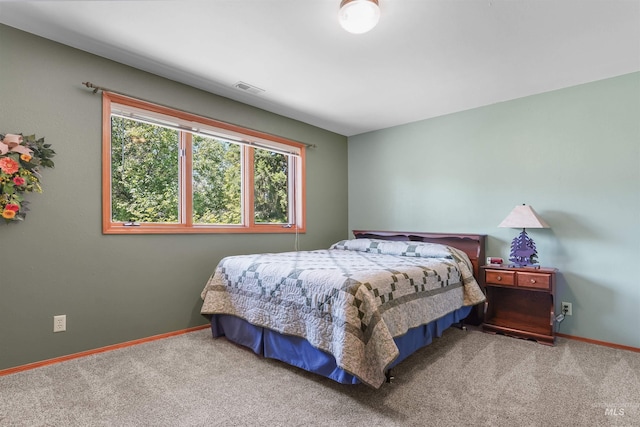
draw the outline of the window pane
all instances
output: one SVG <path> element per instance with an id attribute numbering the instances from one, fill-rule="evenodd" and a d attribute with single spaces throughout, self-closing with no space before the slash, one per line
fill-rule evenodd
<path id="1" fill-rule="evenodd" d="M 185 112 L 103 91 L 103 107 L 108 117 L 103 123 L 103 150 L 111 154 L 103 156 L 102 228 L 104 234 L 249 233 L 305 233 L 304 184 L 305 144 Z M 128 221 L 138 222 L 141 227 L 128 227 Z"/>
<path id="2" fill-rule="evenodd" d="M 111 199 L 112 221 L 119 222 L 130 221 L 160 223 L 175 223 L 179 221 L 179 176 L 178 167 L 179 139 L 177 131 L 158 126 L 113 116 L 111 120 L 111 156 L 112 192 Z"/>
<path id="3" fill-rule="evenodd" d="M 242 193 L 241 152 L 240 145 L 202 136 L 193 135 L 192 183 L 193 187 L 193 222 L 197 224 L 215 224 L 238 225 L 242 223 L 241 207 Z"/>
<path id="4" fill-rule="evenodd" d="M 278 223 L 285 224 L 289 222 L 288 175 L 289 166 L 288 161 L 288 156 L 283 154 L 272 152 L 268 150 L 259 149 L 255 149 L 254 170 L 254 199 L 255 223 Z"/>

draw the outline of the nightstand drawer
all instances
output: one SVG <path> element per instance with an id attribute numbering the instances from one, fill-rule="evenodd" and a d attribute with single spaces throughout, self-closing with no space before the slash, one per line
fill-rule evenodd
<path id="1" fill-rule="evenodd" d="M 485 279 L 486 283 L 502 285 L 511 286 L 515 285 L 515 277 L 516 273 L 512 271 L 506 271 L 490 270 L 486 269 L 485 272 Z"/>
<path id="2" fill-rule="evenodd" d="M 517 286 L 541 289 L 550 289 L 551 280 L 551 276 L 549 274 L 531 273 L 517 272 Z"/>

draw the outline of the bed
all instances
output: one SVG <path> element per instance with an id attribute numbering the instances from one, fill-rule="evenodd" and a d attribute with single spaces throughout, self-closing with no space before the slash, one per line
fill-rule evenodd
<path id="1" fill-rule="evenodd" d="M 344 384 L 363 383 L 378 389 L 389 377 L 389 370 L 417 350 L 427 345 L 449 327 L 474 316 L 485 297 L 475 279 L 484 260 L 485 236 L 476 234 L 417 233 L 356 230 L 353 238 L 337 242 L 325 250 L 230 256 L 221 260 L 202 291 L 203 304 L 200 312 L 210 320 L 212 334 L 249 348 L 258 355 L 279 360 Z"/>

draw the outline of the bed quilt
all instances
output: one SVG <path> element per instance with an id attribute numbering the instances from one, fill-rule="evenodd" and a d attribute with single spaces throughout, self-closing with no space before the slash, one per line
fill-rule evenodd
<path id="1" fill-rule="evenodd" d="M 464 252 L 443 245 L 420 242 L 403 242 L 368 239 L 353 239 L 339 242 L 325 250 L 231 256 L 221 260 L 202 292 L 202 315 L 229 314 L 245 319 L 250 323 L 286 334 L 305 338 L 314 346 L 333 355 L 339 367 L 358 378 L 364 383 L 377 388 L 385 381 L 385 369 L 399 354 L 393 338 L 404 334 L 411 328 L 428 323 L 465 305 L 474 305 L 484 301 L 484 296 L 471 272 L 471 263 Z"/>

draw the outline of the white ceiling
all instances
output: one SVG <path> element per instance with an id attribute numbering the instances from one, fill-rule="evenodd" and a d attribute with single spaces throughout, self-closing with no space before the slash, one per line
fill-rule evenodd
<path id="1" fill-rule="evenodd" d="M 380 0 L 381 20 L 370 33 L 355 35 L 343 31 L 336 20 L 340 0 L 34 1 L 0 1 L 0 22 L 146 71 L 348 136 L 633 72 L 640 71 L 640 0 Z M 233 88 L 239 80 L 265 90 L 257 96 Z M 85 77 L 94 84 L 109 86 L 105 83 Z"/>

